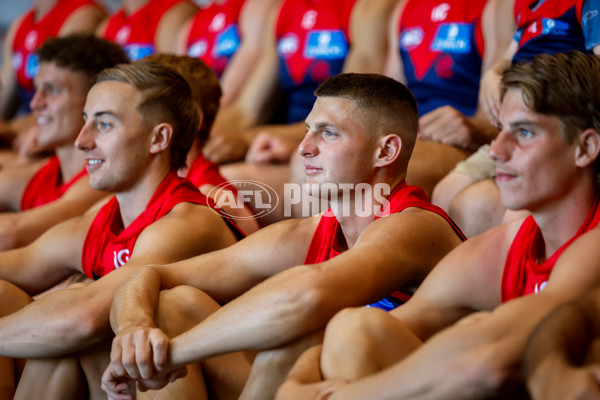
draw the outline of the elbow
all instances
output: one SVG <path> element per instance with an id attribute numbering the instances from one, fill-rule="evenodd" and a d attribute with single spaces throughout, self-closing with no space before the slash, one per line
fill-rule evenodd
<path id="1" fill-rule="evenodd" d="M 9 229 L 0 229 L 0 251 L 5 251 L 9 250 L 14 249 L 24 244 L 19 244 L 19 239 L 17 235 L 17 231 L 16 227 L 12 227 Z"/>
<path id="2" fill-rule="evenodd" d="M 286 315 L 295 316 L 300 319 L 303 326 L 309 331 L 323 327 L 328 321 L 339 309 L 334 306 L 331 302 L 331 288 L 327 290 L 321 278 L 322 274 L 318 269 L 310 266 L 298 266 L 289 271 L 289 275 L 288 280 L 291 284 L 285 290 L 281 292 L 281 303 L 289 305 L 284 312 Z"/>
<path id="3" fill-rule="evenodd" d="M 62 316 L 63 322 L 62 324 L 61 341 L 67 345 L 72 350 L 80 349 L 88 347 L 98 342 L 107 337 L 110 332 L 110 326 L 108 320 L 108 309 L 104 312 L 91 311 L 91 309 L 83 306 L 78 306 L 76 310 L 72 310 Z"/>

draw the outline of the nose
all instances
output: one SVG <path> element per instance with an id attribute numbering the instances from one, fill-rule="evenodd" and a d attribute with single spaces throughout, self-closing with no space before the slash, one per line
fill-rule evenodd
<path id="1" fill-rule="evenodd" d="M 301 156 L 305 158 L 314 156 L 318 154 L 318 148 L 315 143 L 314 135 L 309 132 L 308 131 L 304 138 L 298 147 L 298 152 Z"/>
<path id="2" fill-rule="evenodd" d="M 40 110 L 44 108 L 45 106 L 45 97 L 41 89 L 36 89 L 32 98 L 30 101 L 29 105 L 32 110 Z"/>
<path id="3" fill-rule="evenodd" d="M 496 162 L 504 162 L 510 159 L 512 143 L 511 145 L 510 135 L 508 133 L 501 131 L 496 138 L 490 145 L 489 154 L 492 159 Z"/>
<path id="4" fill-rule="evenodd" d="M 74 142 L 75 147 L 80 150 L 85 151 L 92 149 L 95 146 L 93 136 L 92 130 L 88 123 L 85 123 Z"/>

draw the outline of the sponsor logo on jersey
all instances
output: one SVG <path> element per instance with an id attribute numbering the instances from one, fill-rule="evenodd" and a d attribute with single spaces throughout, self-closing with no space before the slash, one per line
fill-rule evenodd
<path id="1" fill-rule="evenodd" d="M 316 22 L 317 17 L 318 15 L 317 11 L 313 10 L 308 10 L 303 16 L 301 23 L 301 27 L 305 30 L 309 30 L 313 28 Z"/>
<path id="2" fill-rule="evenodd" d="M 25 48 L 29 51 L 33 51 L 36 49 L 38 42 L 38 32 L 35 30 L 31 30 L 26 36 L 24 43 Z"/>
<path id="3" fill-rule="evenodd" d="M 447 18 L 448 12 L 450 9 L 450 5 L 447 3 L 443 3 L 433 8 L 431 14 L 431 21 L 434 22 L 439 22 L 444 20 Z"/>
<path id="4" fill-rule="evenodd" d="M 35 53 L 31 53 L 33 54 L 29 54 L 26 58 L 26 61 L 24 73 L 26 77 L 33 79 L 37 74 L 39 70 L 39 58 Z"/>
<path id="5" fill-rule="evenodd" d="M 216 41 L 216 45 L 213 51 L 215 55 L 219 57 L 223 56 L 230 57 L 235 53 L 240 44 L 240 39 L 238 33 L 237 26 L 232 24 L 224 31 L 217 36 Z"/>
<path id="6" fill-rule="evenodd" d="M 119 29 L 119 30 L 115 36 L 115 42 L 121 45 L 122 45 L 126 44 L 129 39 L 131 31 L 131 26 L 127 25 Z"/>
<path id="7" fill-rule="evenodd" d="M 144 44 L 128 44 L 124 46 L 130 60 L 133 61 L 143 58 L 154 53 L 154 48 L 152 45 Z"/>
<path id="8" fill-rule="evenodd" d="M 217 13 L 213 18 L 210 25 L 209 26 L 209 31 L 214 32 L 220 32 L 225 27 L 226 19 L 226 15 L 223 13 Z"/>
<path id="9" fill-rule="evenodd" d="M 197 41 L 190 46 L 188 50 L 188 56 L 193 57 L 199 58 L 204 57 L 207 51 L 208 45 L 207 46 L 207 41 L 203 39 L 202 39 L 198 41 Z"/>
<path id="10" fill-rule="evenodd" d="M 415 48 L 421 44 L 424 37 L 424 33 L 421 27 L 416 27 L 407 29 L 403 32 L 401 36 L 400 41 L 401 48 L 405 49 L 409 51 Z"/>
<path id="11" fill-rule="evenodd" d="M 348 45 L 342 31 L 336 30 L 319 30 L 308 33 L 307 44 L 304 50 L 304 56 L 309 59 L 340 59 L 345 57 L 348 51 Z"/>
<path id="12" fill-rule="evenodd" d="M 545 288 L 547 285 L 547 281 L 545 281 L 541 283 L 536 283 L 535 288 L 535 293 L 538 293 L 545 289 Z"/>
<path id="13" fill-rule="evenodd" d="M 542 34 L 546 35 L 551 33 L 557 35 L 568 35 L 569 24 L 567 22 L 563 21 L 546 18 L 542 18 Z"/>
<path id="14" fill-rule="evenodd" d="M 299 39 L 297 35 L 291 33 L 286 35 L 279 40 L 277 48 L 278 54 L 285 58 L 289 57 L 293 55 L 298 51 L 299 47 Z"/>
<path id="15" fill-rule="evenodd" d="M 117 269 L 122 266 L 129 261 L 129 249 L 123 249 L 119 251 L 114 251 L 114 263 L 115 269 Z"/>
<path id="16" fill-rule="evenodd" d="M 471 50 L 471 41 L 472 25 L 460 23 L 450 23 L 446 24 L 440 24 L 434 37 L 434 40 L 431 46 L 431 50 L 450 53 L 469 53 Z"/>

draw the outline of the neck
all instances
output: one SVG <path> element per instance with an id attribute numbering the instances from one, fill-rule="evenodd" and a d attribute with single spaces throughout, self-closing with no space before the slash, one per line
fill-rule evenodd
<path id="1" fill-rule="evenodd" d="M 170 169 L 169 164 L 159 166 L 155 166 L 147 169 L 142 176 L 137 179 L 135 184 L 126 190 L 115 193 L 119 204 L 120 212 L 124 228 L 128 227 L 146 208 L 150 200 L 160 185 L 169 173 Z"/>
<path id="2" fill-rule="evenodd" d="M 122 5 L 123 9 L 124 9 L 126 14 L 129 15 L 133 14 L 135 12 L 139 9 L 146 5 L 150 0 L 123 0 Z"/>
<path id="3" fill-rule="evenodd" d="M 385 204 L 383 199 L 387 199 L 391 193 L 404 179 L 406 174 L 404 173 L 393 178 L 382 180 L 376 180 L 368 185 L 373 189 L 370 191 L 344 191 L 340 194 L 341 200 L 330 202 L 331 207 L 340 225 L 348 249 L 352 248 L 366 227 L 375 220 L 375 217 Z M 387 189 L 389 186 L 389 191 L 382 192 L 382 189 Z"/>
<path id="4" fill-rule="evenodd" d="M 565 243 L 574 236 L 587 217 L 591 209 L 596 196 L 596 192 L 591 182 L 587 185 L 581 185 L 578 190 L 573 190 L 559 202 L 531 213 L 542 233 L 545 249 L 542 262 L 550 257 Z"/>
<path id="5" fill-rule="evenodd" d="M 68 182 L 85 167 L 85 156 L 83 152 L 77 149 L 72 145 L 60 147 L 55 150 L 55 152 L 60 161 L 60 166 L 63 182 Z"/>
<path id="6" fill-rule="evenodd" d="M 36 19 L 38 20 L 44 17 L 56 4 L 58 0 L 34 0 L 33 4 L 34 8 L 36 11 Z"/>

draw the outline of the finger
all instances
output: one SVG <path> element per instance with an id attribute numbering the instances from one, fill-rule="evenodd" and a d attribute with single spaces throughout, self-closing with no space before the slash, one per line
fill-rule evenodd
<path id="1" fill-rule="evenodd" d="M 153 356 L 153 363 L 157 371 L 161 371 L 164 370 L 167 364 L 168 348 L 168 340 L 161 331 L 154 331 L 151 335 L 151 341 Z"/>
<path id="2" fill-rule="evenodd" d="M 127 343 L 122 349 L 122 358 L 121 356 L 123 366 L 125 370 L 125 375 L 133 379 L 139 378 L 139 373 L 137 369 L 136 362 L 136 350 L 134 344 Z"/>
<path id="3" fill-rule="evenodd" d="M 168 379 L 171 383 L 177 380 L 178 379 L 183 378 L 188 375 L 188 370 L 186 366 L 183 367 L 178 369 L 172 372 L 168 375 Z"/>
<path id="4" fill-rule="evenodd" d="M 112 345 L 110 359 L 111 357 L 111 366 L 113 371 L 116 376 L 125 376 L 125 370 L 122 364 L 122 349 L 119 338 L 115 338 Z"/>
<path id="5" fill-rule="evenodd" d="M 150 343 L 146 344 L 143 342 L 135 346 L 135 368 L 139 373 L 139 377 L 144 379 L 148 379 L 152 376 L 153 372 L 153 367 L 150 362 L 153 358 L 153 349 Z"/>

